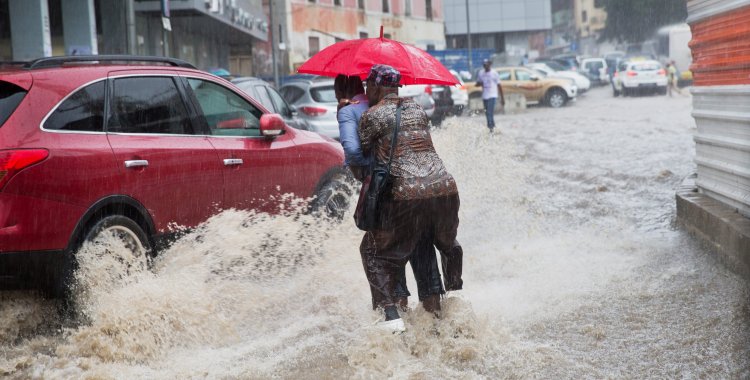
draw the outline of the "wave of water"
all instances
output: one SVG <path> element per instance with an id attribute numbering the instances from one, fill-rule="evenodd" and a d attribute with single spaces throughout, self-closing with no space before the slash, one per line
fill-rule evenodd
<path id="1" fill-rule="evenodd" d="M 412 299 L 411 311 L 404 315 L 408 331 L 400 336 L 383 335 L 371 327 L 379 315 L 370 310 L 369 293 L 358 251 L 362 233 L 351 224 L 351 211 L 340 225 L 290 211 L 275 216 L 231 210 L 220 213 L 181 238 L 153 262 L 151 271 L 135 271 L 102 257 L 102 248 L 90 247 L 79 253 L 83 269 L 77 274 L 82 325 L 65 325 L 57 316 L 54 304 L 22 292 L 0 293 L 0 378 L 62 378 L 233 378 L 250 379 L 391 378 L 414 379 L 581 378 L 750 377 L 750 314 L 747 284 L 717 264 L 693 239 L 674 227 L 674 187 L 693 170 L 689 99 L 670 98 L 611 99 L 605 90 L 593 90 L 575 104 L 560 110 L 533 108 L 522 114 L 497 116 L 501 133 L 489 136 L 480 117 L 452 118 L 433 134 L 433 140 L 448 169 L 457 178 L 461 199 L 459 238 L 465 250 L 465 289 L 446 296 L 443 319 L 435 320 Z M 107 256 L 119 248 L 109 246 Z"/>

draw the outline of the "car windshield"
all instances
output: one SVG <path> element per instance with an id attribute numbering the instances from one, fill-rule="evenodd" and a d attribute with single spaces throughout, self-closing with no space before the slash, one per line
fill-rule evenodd
<path id="1" fill-rule="evenodd" d="M 337 101 L 336 99 L 333 85 L 326 85 L 328 86 L 310 87 L 310 93 L 313 100 L 320 103 L 336 103 Z"/>
<path id="2" fill-rule="evenodd" d="M 558 71 L 563 71 L 567 69 L 564 66 L 557 62 L 551 61 L 547 62 L 544 62 L 544 65 L 545 64 L 553 70 Z"/>

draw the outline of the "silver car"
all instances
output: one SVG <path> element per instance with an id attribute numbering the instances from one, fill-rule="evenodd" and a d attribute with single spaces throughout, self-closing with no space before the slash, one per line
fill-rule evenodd
<path id="1" fill-rule="evenodd" d="M 258 101 L 271 112 L 280 114 L 288 126 L 298 129 L 306 129 L 306 122 L 300 119 L 297 111 L 294 107 L 289 105 L 277 91 L 267 82 L 255 77 L 240 77 L 231 80 L 231 82 L 254 99 Z"/>
<path id="2" fill-rule="evenodd" d="M 279 90 L 280 93 L 288 103 L 295 107 L 298 112 L 298 118 L 305 122 L 305 128 L 309 130 L 339 140 L 339 131 L 337 119 L 337 102 L 334 90 L 334 79 L 325 77 L 305 77 L 292 79 L 281 86 Z"/>

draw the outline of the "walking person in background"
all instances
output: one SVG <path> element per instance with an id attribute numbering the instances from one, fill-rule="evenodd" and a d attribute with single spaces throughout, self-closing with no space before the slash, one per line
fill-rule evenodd
<path id="1" fill-rule="evenodd" d="M 678 86 L 678 71 L 675 65 L 675 61 L 673 60 L 667 63 L 668 86 L 667 87 L 669 96 L 672 97 L 672 92 L 674 91 L 683 96 L 682 90 Z"/>
<path id="2" fill-rule="evenodd" d="M 398 98 L 400 73 L 391 66 L 375 64 L 372 68 L 367 79 L 367 96 L 371 108 L 362 115 L 359 132 L 362 151 L 382 165 L 390 164 L 390 187 L 384 194 L 378 209 L 378 227 L 366 233 L 360 246 L 361 253 L 365 260 L 367 278 L 374 292 L 378 293 L 379 305 L 385 312 L 385 321 L 378 323 L 381 328 L 395 332 L 405 331 L 405 327 L 396 307 L 397 301 L 394 291 L 407 260 L 414 256 L 425 255 L 429 252 L 416 248 L 424 238 L 441 251 L 445 289 L 449 291 L 462 289 L 462 248 L 456 239 L 458 224 L 459 196 L 454 178 L 447 172 L 433 145 L 429 130 L 429 121 L 423 109 L 411 98 Z M 398 128 L 395 145 L 391 150 L 395 129 Z M 441 295 L 432 293 L 431 297 L 439 301 Z"/>
<path id="3" fill-rule="evenodd" d="M 482 95 L 487 121 L 487 126 L 492 134 L 495 128 L 494 111 L 496 102 L 499 95 L 500 103 L 504 108 L 505 103 L 499 75 L 496 71 L 491 69 L 492 62 L 486 58 L 483 62 L 484 70 L 480 70 L 477 76 L 477 86 L 481 86 L 483 89 Z"/>
<path id="4" fill-rule="evenodd" d="M 338 103 L 337 119 L 339 124 L 340 138 L 345 154 L 345 163 L 357 181 L 362 181 L 369 169 L 372 161 L 372 157 L 363 155 L 357 130 L 362 114 L 370 107 L 361 79 L 357 76 L 338 75 L 334 81 L 334 90 Z M 435 249 L 430 238 L 426 236 L 416 245 L 415 252 L 422 252 L 411 256 L 410 262 L 417 285 L 419 298 L 425 310 L 432 313 L 440 311 L 439 295 L 444 294 Z M 401 269 L 395 291 L 398 306 L 403 310 L 407 309 L 410 293 L 407 286 L 404 268 Z M 375 310 L 381 302 L 380 292 L 371 287 L 372 306 Z M 366 261 L 363 255 L 362 260 L 366 271 Z"/>

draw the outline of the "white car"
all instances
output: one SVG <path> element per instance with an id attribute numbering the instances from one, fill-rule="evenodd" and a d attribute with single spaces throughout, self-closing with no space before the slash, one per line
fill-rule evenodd
<path id="1" fill-rule="evenodd" d="M 450 70 L 451 74 L 452 74 L 460 84 L 450 87 L 451 95 L 453 102 L 453 113 L 456 115 L 461 115 L 468 106 L 469 100 L 468 91 L 460 74 L 454 70 Z"/>
<path id="2" fill-rule="evenodd" d="M 591 87 L 591 81 L 583 75 L 572 71 L 565 71 L 567 70 L 559 71 L 555 70 L 545 63 L 530 63 L 525 66 L 544 74 L 542 76 L 553 78 L 562 78 L 571 79 L 578 89 L 579 94 L 585 92 Z"/>
<path id="3" fill-rule="evenodd" d="M 608 66 L 606 60 L 603 58 L 586 58 L 581 61 L 581 71 L 588 74 L 590 78 L 597 81 L 601 85 L 609 83 L 609 77 L 607 73 Z"/>
<path id="4" fill-rule="evenodd" d="M 431 118 L 435 112 L 435 102 L 432 96 L 432 89 L 427 85 L 409 85 L 405 86 L 399 87 L 398 92 L 398 97 L 409 97 L 414 99 L 424 110 L 429 119 Z"/>
<path id="5" fill-rule="evenodd" d="M 613 95 L 616 97 L 621 94 L 624 96 L 632 95 L 639 92 L 649 92 L 662 94 L 666 94 L 668 81 L 666 71 L 658 61 L 652 60 L 630 60 L 621 62 L 618 66 L 613 78 L 614 86 Z"/>

